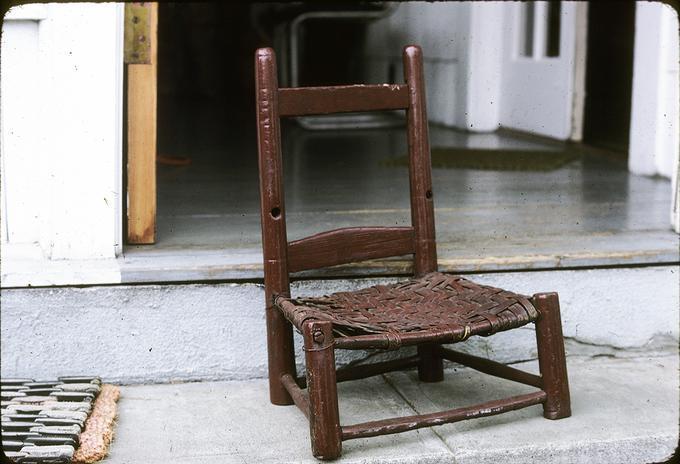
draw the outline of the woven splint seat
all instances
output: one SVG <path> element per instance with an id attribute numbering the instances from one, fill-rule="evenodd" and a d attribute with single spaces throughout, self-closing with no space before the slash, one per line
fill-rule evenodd
<path id="1" fill-rule="evenodd" d="M 401 334 L 417 332 L 421 335 L 429 331 L 441 338 L 447 331 L 450 335 L 448 342 L 461 341 L 472 335 L 487 335 L 519 327 L 537 320 L 538 314 L 529 297 L 493 287 L 478 284 L 459 276 L 434 272 L 421 277 L 390 285 L 378 285 L 354 291 L 336 293 L 323 297 L 291 298 L 277 297 L 274 302 L 292 324 L 301 331 L 304 323 L 310 320 L 331 321 L 335 336 L 351 336 L 384 333 L 392 334 L 396 345 L 401 345 Z"/>

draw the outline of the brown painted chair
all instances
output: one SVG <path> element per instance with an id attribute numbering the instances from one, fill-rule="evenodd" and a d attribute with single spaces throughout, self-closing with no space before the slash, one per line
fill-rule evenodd
<path id="1" fill-rule="evenodd" d="M 403 52 L 405 84 L 294 88 L 278 88 L 275 54 L 272 49 L 257 49 L 255 60 L 261 204 L 268 345 L 270 400 L 277 405 L 296 404 L 309 419 L 313 455 L 323 459 L 340 457 L 342 440 L 394 433 L 478 417 L 493 415 L 541 403 L 546 418 L 557 419 L 570 416 L 570 402 L 558 298 L 556 293 L 543 293 L 528 297 L 437 272 L 433 198 L 421 48 L 409 45 Z M 322 233 L 292 242 L 287 241 L 282 173 L 282 161 L 279 123 L 282 117 L 349 112 L 392 110 L 405 109 L 408 127 L 409 167 L 412 226 L 345 228 Z M 536 392 L 447 411 L 344 426 L 340 426 L 336 383 L 417 366 L 420 380 L 433 383 L 443 379 L 443 358 L 486 373 L 536 387 Z M 370 259 L 413 254 L 415 277 L 400 284 L 379 286 L 317 298 L 290 298 L 289 273 Z M 461 342 L 473 335 L 489 335 L 528 324 L 535 323 L 540 375 L 534 375 L 499 363 L 450 350 L 440 345 Z M 334 350 L 382 349 L 392 350 L 417 344 L 417 355 L 390 361 L 336 370 Z M 307 378 L 296 377 L 292 327 L 303 333 Z"/>

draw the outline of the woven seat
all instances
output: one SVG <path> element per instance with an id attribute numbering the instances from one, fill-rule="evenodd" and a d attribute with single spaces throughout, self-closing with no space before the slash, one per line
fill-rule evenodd
<path id="1" fill-rule="evenodd" d="M 280 297 L 275 300 L 277 306 L 301 332 L 304 323 L 310 320 L 331 321 L 335 336 L 351 336 L 381 333 L 391 333 L 399 340 L 400 334 L 414 332 L 432 332 L 438 335 L 444 331 L 450 333 L 450 341 L 460 341 L 472 335 L 487 335 L 522 326 L 536 320 L 539 314 L 528 297 L 493 287 L 477 284 L 462 277 L 434 272 L 421 277 L 390 285 L 378 285 L 355 291 L 334 293 L 328 296 L 292 299 Z"/>
<path id="2" fill-rule="evenodd" d="M 342 441 L 395 433 L 508 412 L 542 403 L 545 418 L 554 419 L 569 417 L 571 409 L 558 299 L 557 293 L 538 293 L 530 297 L 470 281 L 462 277 L 438 273 L 430 153 L 421 48 L 410 45 L 403 50 L 404 84 L 346 85 L 342 86 L 279 88 L 274 50 L 258 49 L 255 62 L 261 214 L 268 353 L 269 394 L 271 402 L 278 405 L 297 405 L 309 421 L 312 454 L 321 459 L 335 459 L 342 454 Z M 280 118 L 378 111 L 406 111 L 411 226 L 343 227 L 291 241 L 287 237 Z M 444 359 L 496 376 L 534 387 L 534 392 L 438 412 L 379 420 L 341 426 L 336 383 L 417 367 L 420 382 L 438 382 L 444 380 Z M 412 255 L 414 276 L 411 280 L 318 297 L 290 298 L 290 273 L 404 255 Z M 484 336 L 534 323 L 540 376 L 496 362 L 446 348 L 443 344 L 460 342 L 474 335 Z M 355 362 L 337 370 L 335 360 L 336 350 L 396 350 L 409 345 L 418 347 L 409 356 L 378 362 Z M 305 377 L 297 375 L 293 329 L 301 331 L 304 344 Z"/>

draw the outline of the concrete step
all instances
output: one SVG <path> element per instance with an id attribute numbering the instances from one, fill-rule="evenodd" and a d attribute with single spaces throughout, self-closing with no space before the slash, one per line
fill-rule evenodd
<path id="1" fill-rule="evenodd" d="M 251 283 L 178 284 L 12 289 L 3 289 L 0 317 L 1 375 L 8 377 L 50 377 L 87 372 L 99 375 L 107 382 L 138 383 L 207 380 L 244 380 L 266 376 L 267 367 L 264 289 L 262 285 Z M 644 268 L 518 272 L 467 275 L 471 280 L 529 295 L 541 291 L 559 291 L 564 335 L 567 339 L 567 354 L 579 354 L 586 351 L 591 355 L 657 349 L 678 344 L 680 296 L 678 284 L 678 266 L 642 267 Z M 532 323 L 520 329 L 497 334 L 491 337 L 474 337 L 455 348 L 503 362 L 512 362 L 536 358 L 536 347 Z M 292 286 L 293 295 L 316 295 L 394 282 L 393 278 L 296 281 Z M 341 365 L 365 353 L 339 352 L 338 360 Z M 301 337 L 296 337 L 298 365 L 302 366 Z"/>
<path id="2" fill-rule="evenodd" d="M 638 463 L 661 462 L 670 456 L 678 442 L 678 354 L 665 353 L 624 359 L 606 356 L 568 358 L 568 365 L 572 398 L 572 417 L 556 421 L 544 420 L 540 405 L 500 415 L 388 436 L 343 442 L 343 463 L 540 463 Z M 318 462 L 311 456 L 307 421 L 297 408 L 274 406 L 269 404 L 266 380 L 126 386 L 122 390 L 116 436 L 105 464 L 181 462 L 185 464 L 202 463 L 291 463 Z M 531 391 L 529 387 L 488 376 L 466 368 L 447 368 L 445 381 L 437 384 L 420 384 L 414 371 L 394 374 L 339 384 L 341 422 L 346 424 L 463 406 Z M 525 362 L 516 366 L 536 373 L 536 362 Z"/>

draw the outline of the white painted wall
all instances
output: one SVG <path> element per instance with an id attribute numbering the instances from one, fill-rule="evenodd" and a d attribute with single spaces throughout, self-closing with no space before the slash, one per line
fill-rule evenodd
<path id="1" fill-rule="evenodd" d="M 409 2 L 400 4 L 392 15 L 369 25 L 366 51 L 371 82 L 384 82 L 387 78 L 390 65 L 395 67 L 397 81 L 402 79 L 401 47 L 412 42 L 423 47 L 428 100 L 428 116 L 432 122 L 474 131 L 489 131 L 498 128 L 501 35 L 499 25 L 502 20 L 502 2 Z"/>
<path id="2" fill-rule="evenodd" d="M 369 28 L 367 55 L 370 65 L 372 82 L 383 82 L 387 77 L 390 64 L 396 68 L 398 76 L 401 72 L 399 49 L 405 43 L 420 43 L 424 50 L 428 100 L 428 113 L 432 122 L 472 131 L 486 132 L 496 130 L 500 125 L 561 139 L 578 138 L 579 131 L 574 132 L 573 110 L 575 94 L 582 101 L 584 73 L 576 73 L 574 64 L 577 43 L 576 28 L 578 13 L 583 13 L 586 7 L 576 2 L 562 2 L 561 57 L 551 58 L 538 54 L 532 58 L 519 57 L 516 49 L 519 32 L 519 11 L 522 5 L 517 2 L 446 2 L 424 3 L 401 3 L 394 14 L 372 24 Z M 537 2 L 537 9 L 546 12 L 546 2 Z M 536 21 L 536 31 L 544 31 L 541 21 Z"/>
<path id="3" fill-rule="evenodd" d="M 672 176 L 672 186 L 671 191 L 673 195 L 671 209 L 671 223 L 675 232 L 680 233 L 680 156 L 674 160 L 674 164 Z"/>
<path id="4" fill-rule="evenodd" d="M 485 132 L 495 130 L 500 126 L 502 69 L 503 37 L 503 28 L 505 8 L 504 2 L 473 2 L 470 7 L 469 28 L 469 39 L 463 44 L 467 47 L 462 57 L 462 62 L 467 72 L 465 76 L 466 86 L 462 93 L 465 99 L 464 108 L 465 108 L 463 124 L 466 130 Z"/>
<path id="5" fill-rule="evenodd" d="M 678 21 L 677 12 L 670 6 L 655 2 L 636 2 L 636 13 L 634 62 L 630 141 L 629 168 L 633 173 L 645 175 L 659 175 L 672 178 L 674 164 L 680 155 L 679 119 L 680 115 L 680 79 Z"/>
<path id="6" fill-rule="evenodd" d="M 465 3 L 400 3 L 394 12 L 385 18 L 371 23 L 367 32 L 366 58 L 368 63 L 369 79 L 373 82 L 386 82 L 389 76 L 389 69 L 393 66 L 396 82 L 402 82 L 403 70 L 401 52 L 404 45 L 411 44 L 419 44 L 423 48 L 426 79 L 426 90 L 428 98 L 428 115 L 432 121 L 453 126 L 456 122 L 456 106 L 459 102 L 455 87 L 456 77 L 460 67 L 459 59 L 461 52 L 461 28 L 466 22 L 462 19 L 468 15 L 469 6 Z"/>
<path id="7" fill-rule="evenodd" d="M 0 100 L 2 119 L 1 135 L 2 177 L 2 252 L 3 268 L 10 266 L 15 257 L 43 260 L 114 258 L 121 245 L 122 199 L 122 5 L 113 3 L 101 4 L 75 3 L 32 5 L 11 8 L 3 23 Z"/>
<path id="8" fill-rule="evenodd" d="M 36 132 L 38 121 L 42 116 L 40 109 L 41 95 L 41 71 L 39 55 L 39 20 L 20 19 L 12 20 L 7 18 L 3 24 L 1 50 L 0 73 L 0 173 L 2 177 L 2 243 L 31 242 L 38 242 L 40 238 L 40 213 L 42 206 L 42 196 L 35 191 L 41 188 L 41 182 L 36 181 L 38 177 L 44 177 L 44 158 Z"/>

